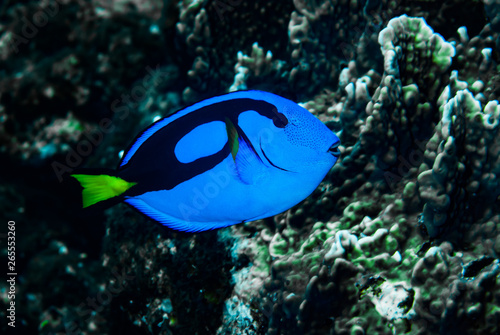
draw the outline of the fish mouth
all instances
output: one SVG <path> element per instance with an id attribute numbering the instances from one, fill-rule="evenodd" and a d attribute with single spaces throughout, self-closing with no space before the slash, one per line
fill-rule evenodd
<path id="1" fill-rule="evenodd" d="M 338 141 L 337 141 L 328 149 L 328 153 L 332 154 L 334 157 L 338 158 L 341 154 L 338 147 L 339 147 L 340 142 Z"/>

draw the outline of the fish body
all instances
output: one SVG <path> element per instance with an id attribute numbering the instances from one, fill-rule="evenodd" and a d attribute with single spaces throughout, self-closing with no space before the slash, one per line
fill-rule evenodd
<path id="1" fill-rule="evenodd" d="M 240 91 L 210 98 L 183 109 L 153 124 L 139 135 L 124 155 L 114 176 L 72 175 L 82 184 L 84 207 L 117 196 L 140 212 L 173 229 L 192 232 L 213 229 L 272 216 L 291 208 L 311 194 L 334 164 L 339 156 L 337 136 L 305 109 L 291 101 L 271 93 L 259 91 Z"/>

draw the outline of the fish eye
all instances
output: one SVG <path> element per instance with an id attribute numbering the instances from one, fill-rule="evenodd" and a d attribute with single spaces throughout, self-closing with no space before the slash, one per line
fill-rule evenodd
<path id="1" fill-rule="evenodd" d="M 276 111 L 276 115 L 273 118 L 273 123 L 276 127 L 280 128 L 284 128 L 288 123 L 288 119 L 287 118 L 284 114 L 277 112 Z"/>

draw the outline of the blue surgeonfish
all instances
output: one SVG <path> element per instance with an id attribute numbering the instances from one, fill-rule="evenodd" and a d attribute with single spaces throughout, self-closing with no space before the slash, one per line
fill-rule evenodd
<path id="1" fill-rule="evenodd" d="M 294 102 L 271 93 L 260 91 L 239 91 L 203 100 L 155 122 L 138 136 L 123 156 L 117 170 L 106 174 L 73 174 L 83 188 L 82 194 L 83 208 L 110 199 L 125 202 L 140 212 L 164 225 L 177 230 L 192 232 L 209 230 L 269 217 L 287 210 L 303 200 L 312 193 L 339 158 L 339 138 L 308 111 Z"/>

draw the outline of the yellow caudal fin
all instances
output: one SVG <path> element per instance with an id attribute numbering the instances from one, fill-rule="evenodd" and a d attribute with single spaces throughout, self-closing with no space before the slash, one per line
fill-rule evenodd
<path id="1" fill-rule="evenodd" d="M 83 202 L 83 209 L 97 203 L 120 195 L 136 184 L 135 182 L 128 182 L 118 177 L 107 175 L 96 175 L 74 174 L 71 176 L 78 180 L 78 181 L 83 188 L 82 196 Z"/>

